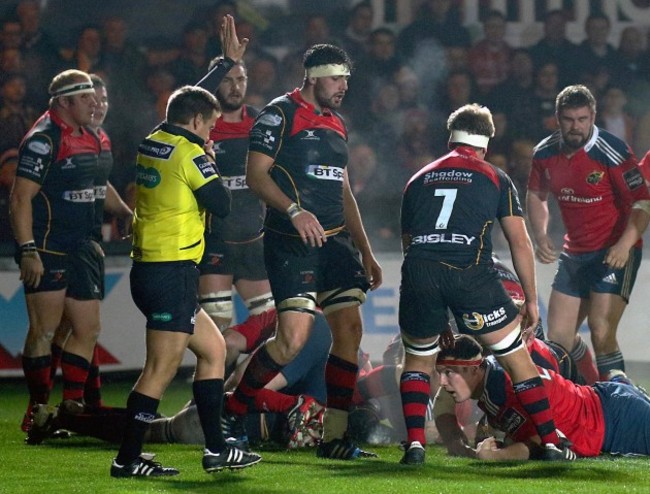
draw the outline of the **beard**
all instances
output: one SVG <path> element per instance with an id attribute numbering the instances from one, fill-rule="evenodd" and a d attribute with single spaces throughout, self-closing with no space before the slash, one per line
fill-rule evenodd
<path id="1" fill-rule="evenodd" d="M 563 142 L 564 146 L 574 151 L 576 151 L 583 147 L 588 141 L 591 134 L 585 137 L 581 133 L 580 135 L 576 134 L 569 134 L 563 137 Z"/>
<path id="2" fill-rule="evenodd" d="M 224 98 L 220 97 L 217 98 L 220 104 L 221 108 L 223 112 L 233 112 L 239 110 L 243 105 L 244 97 L 232 98 Z"/>

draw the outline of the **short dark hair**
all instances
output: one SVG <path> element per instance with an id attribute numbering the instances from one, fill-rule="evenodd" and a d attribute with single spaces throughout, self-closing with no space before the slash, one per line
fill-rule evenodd
<path id="1" fill-rule="evenodd" d="M 340 64 L 347 65 L 351 71 L 352 69 L 352 61 L 346 52 L 342 48 L 329 44 L 316 44 L 309 48 L 305 53 L 303 57 L 303 67 L 306 69 L 317 66 L 329 64 Z"/>
<path id="2" fill-rule="evenodd" d="M 437 359 L 440 360 L 448 359 L 469 360 L 474 359 L 479 353 L 483 356 L 483 348 L 474 338 L 468 335 L 459 334 L 454 336 L 454 344 L 453 348 L 442 348 L 438 354 Z"/>
<path id="3" fill-rule="evenodd" d="M 594 113 L 596 110 L 596 101 L 592 93 L 586 86 L 579 84 L 565 87 L 557 96 L 555 105 L 556 113 L 559 114 L 564 109 L 572 109 L 584 107 L 589 107 Z"/>
<path id="4" fill-rule="evenodd" d="M 208 91 L 202 88 L 188 85 L 175 90 L 169 98 L 166 111 L 166 122 L 173 124 L 188 124 L 197 114 L 201 114 L 205 120 L 211 118 L 214 112 L 221 112 L 220 106 L 216 98 Z"/>
<path id="5" fill-rule="evenodd" d="M 459 108 L 450 115 L 447 122 L 447 128 L 450 132 L 456 130 L 460 130 L 465 131 L 471 134 L 482 135 L 490 138 L 494 136 L 495 130 L 491 112 L 487 107 L 472 103 Z"/>
<path id="6" fill-rule="evenodd" d="M 91 73 L 90 75 L 89 73 L 94 88 L 107 88 L 107 85 L 105 81 L 102 77 L 97 74 L 93 73 Z"/>

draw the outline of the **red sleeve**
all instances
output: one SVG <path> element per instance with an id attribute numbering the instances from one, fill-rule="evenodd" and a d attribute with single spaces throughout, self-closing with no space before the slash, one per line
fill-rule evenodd
<path id="1" fill-rule="evenodd" d="M 543 197 L 547 197 L 549 189 L 548 186 L 548 181 L 545 175 L 545 168 L 543 164 L 540 160 L 534 159 L 533 160 L 530 173 L 528 179 L 528 184 L 527 186 L 528 190 L 532 190 L 542 194 Z"/>

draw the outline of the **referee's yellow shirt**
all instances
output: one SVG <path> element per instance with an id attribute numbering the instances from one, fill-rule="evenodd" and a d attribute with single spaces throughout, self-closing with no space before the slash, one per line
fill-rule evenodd
<path id="1" fill-rule="evenodd" d="M 194 134 L 174 125 L 163 124 L 143 141 L 138 150 L 136 176 L 137 194 L 133 225 L 133 245 L 131 256 L 135 261 L 148 262 L 158 262 L 190 260 L 199 263 L 204 250 L 204 221 L 205 211 L 199 205 L 193 192 L 219 177 L 216 167 L 205 154 L 203 147 L 204 141 Z"/>

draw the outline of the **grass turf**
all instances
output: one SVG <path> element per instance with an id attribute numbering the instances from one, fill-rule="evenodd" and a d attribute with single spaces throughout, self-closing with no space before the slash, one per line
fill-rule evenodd
<path id="1" fill-rule="evenodd" d="M 573 463 L 488 463 L 448 457 L 441 446 L 428 446 L 425 467 L 408 467 L 397 464 L 402 454 L 396 446 L 367 448 L 379 454 L 379 459 L 362 459 L 349 462 L 317 459 L 313 450 L 294 451 L 260 450 L 264 460 L 255 467 L 236 473 L 228 471 L 211 475 L 204 473 L 200 465 L 201 447 L 188 445 L 150 445 L 144 449 L 156 453 L 163 464 L 178 467 L 182 474 L 173 478 L 111 479 L 108 472 L 111 460 L 118 446 L 90 438 L 75 437 L 65 440 L 48 440 L 41 446 L 26 446 L 19 428 L 26 401 L 26 391 L 22 382 L 0 382 L 0 493 L 93 493 L 230 493 L 325 494 L 370 493 L 374 494 L 427 493 L 493 493 L 497 494 L 558 493 L 650 493 L 649 460 L 645 458 L 625 459 L 606 456 L 596 459 L 582 459 Z M 177 379 L 168 390 L 161 404 L 160 412 L 171 415 L 189 399 L 191 390 L 184 379 Z M 102 393 L 108 405 L 122 406 L 134 380 L 105 382 Z M 55 390 L 53 396 L 60 396 L 60 391 Z"/>

